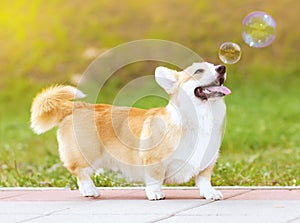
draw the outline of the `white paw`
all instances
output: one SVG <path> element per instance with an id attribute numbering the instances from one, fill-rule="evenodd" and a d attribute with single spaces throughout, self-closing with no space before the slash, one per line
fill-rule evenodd
<path id="1" fill-rule="evenodd" d="M 146 186 L 145 191 L 147 196 L 149 200 L 161 200 L 165 199 L 165 196 L 163 192 L 161 192 L 161 188 L 160 190 L 161 184 L 153 184 L 155 185 L 150 185 Z"/>
<path id="2" fill-rule="evenodd" d="M 100 194 L 92 181 L 78 181 L 79 190 L 83 196 L 88 197 L 99 197 L 100 195 Z"/>
<path id="3" fill-rule="evenodd" d="M 146 191 L 146 196 L 147 194 L 148 200 L 154 201 L 152 200 L 161 200 L 165 199 L 165 194 L 163 192 L 159 191 L 149 192 L 151 191 Z"/>
<path id="4" fill-rule="evenodd" d="M 223 198 L 223 196 L 221 192 L 214 189 L 215 188 L 210 187 L 210 188 L 201 189 L 200 192 L 200 196 L 203 196 L 205 199 L 210 200 L 222 200 Z"/>

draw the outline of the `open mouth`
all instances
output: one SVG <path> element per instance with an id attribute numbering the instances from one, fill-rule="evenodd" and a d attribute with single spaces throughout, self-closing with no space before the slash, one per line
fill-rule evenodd
<path id="1" fill-rule="evenodd" d="M 219 97 L 223 97 L 231 93 L 231 90 L 228 88 L 222 85 L 217 85 L 211 84 L 213 85 L 204 86 L 200 86 L 195 88 L 194 92 L 195 96 L 203 100 L 207 100 L 209 98 Z"/>

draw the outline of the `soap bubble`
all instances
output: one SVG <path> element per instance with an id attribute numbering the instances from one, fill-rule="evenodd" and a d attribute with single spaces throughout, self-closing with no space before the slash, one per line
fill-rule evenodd
<path id="1" fill-rule="evenodd" d="M 274 41 L 275 37 L 276 27 L 276 22 L 271 16 L 264 12 L 258 11 L 249 14 L 245 17 L 242 24 L 243 26 L 243 31 L 242 35 L 245 42 L 251 47 L 260 48 L 265 47 L 269 45 Z"/>
<path id="2" fill-rule="evenodd" d="M 240 60 L 241 56 L 241 49 L 239 45 L 235 43 L 231 42 L 226 42 L 222 44 L 219 49 L 219 56 L 220 60 L 226 64 L 232 64 L 236 63 Z"/>

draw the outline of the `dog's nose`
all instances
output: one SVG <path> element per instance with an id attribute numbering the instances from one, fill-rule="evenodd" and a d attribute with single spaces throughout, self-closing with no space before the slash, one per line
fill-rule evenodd
<path id="1" fill-rule="evenodd" d="M 215 69 L 218 74 L 223 75 L 224 75 L 226 71 L 226 67 L 222 65 L 219 66 Z"/>

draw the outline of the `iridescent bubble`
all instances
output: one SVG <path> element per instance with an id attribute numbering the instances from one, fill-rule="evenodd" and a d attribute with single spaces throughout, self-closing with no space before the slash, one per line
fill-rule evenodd
<path id="1" fill-rule="evenodd" d="M 219 56 L 220 60 L 226 64 L 232 64 L 236 63 L 240 60 L 241 56 L 241 49 L 239 45 L 235 43 L 231 42 L 226 42 L 222 44 L 219 49 Z"/>
<path id="2" fill-rule="evenodd" d="M 260 48 L 265 47 L 269 45 L 274 41 L 276 32 L 276 22 L 271 16 L 264 12 L 258 11 L 249 14 L 245 17 L 242 24 L 243 26 L 243 31 L 242 35 L 245 42 L 251 47 Z"/>

